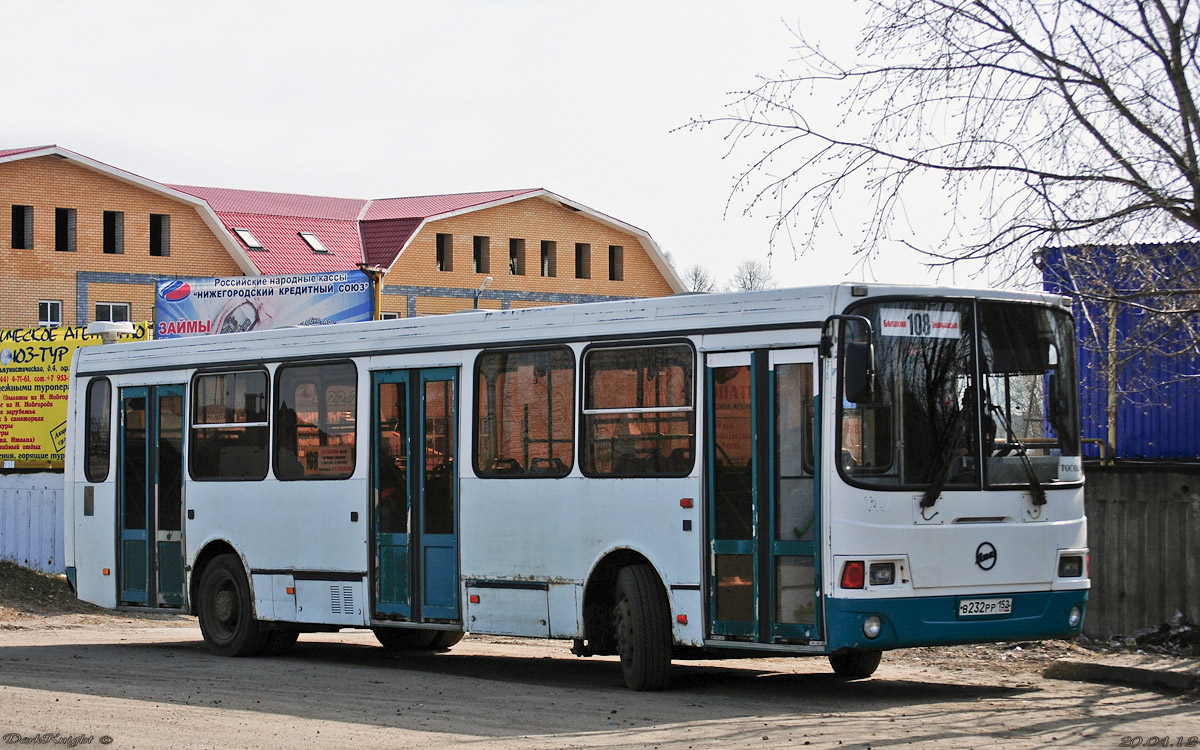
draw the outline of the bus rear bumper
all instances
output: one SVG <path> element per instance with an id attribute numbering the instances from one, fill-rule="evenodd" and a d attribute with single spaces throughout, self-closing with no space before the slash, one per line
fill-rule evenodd
<path id="1" fill-rule="evenodd" d="M 824 603 L 828 649 L 831 653 L 846 648 L 864 650 L 884 650 L 910 647 L 1037 639 L 1059 639 L 1072 638 L 1080 634 L 1088 596 L 1087 589 L 1061 591 L 964 596 L 920 597 L 901 599 L 826 599 Z M 991 602 L 1011 599 L 1011 611 L 1005 614 L 971 614 L 959 613 L 962 602 Z M 878 635 L 872 639 L 865 634 L 871 617 L 878 618 Z M 1073 610 L 1078 620 L 1072 625 Z M 983 608 L 995 606 L 984 603 Z"/>

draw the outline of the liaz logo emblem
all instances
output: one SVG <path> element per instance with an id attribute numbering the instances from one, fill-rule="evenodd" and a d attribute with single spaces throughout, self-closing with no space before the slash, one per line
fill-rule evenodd
<path id="1" fill-rule="evenodd" d="M 990 542 L 983 542 L 977 548 L 975 555 L 975 564 L 981 569 L 985 571 L 991 570 L 995 566 L 997 559 L 997 550 Z"/>
<path id="2" fill-rule="evenodd" d="M 181 281 L 172 281 L 163 285 L 158 294 L 165 300 L 174 302 L 185 299 L 189 296 L 191 291 L 190 286 L 187 282 Z"/>

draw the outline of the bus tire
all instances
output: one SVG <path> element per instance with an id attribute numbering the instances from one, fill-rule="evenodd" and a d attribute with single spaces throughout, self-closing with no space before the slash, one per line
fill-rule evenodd
<path id="1" fill-rule="evenodd" d="M 668 684 L 670 679 L 672 632 L 669 616 L 669 606 L 654 569 L 650 565 L 640 564 L 622 568 L 617 575 L 614 618 L 617 646 L 624 681 L 629 688 L 640 691 L 664 689 Z"/>
<path id="2" fill-rule="evenodd" d="M 854 648 L 829 655 L 830 664 L 837 675 L 844 678 L 863 678 L 871 676 L 880 664 L 882 651 L 861 651 Z"/>
<path id="3" fill-rule="evenodd" d="M 295 629 L 279 629 L 268 632 L 263 653 L 267 655 L 282 655 L 290 652 L 298 639 L 299 631 Z"/>
<path id="4" fill-rule="evenodd" d="M 232 554 L 224 554 L 214 558 L 205 569 L 201 577 L 198 617 L 204 639 L 211 653 L 223 656 L 253 656 L 262 653 L 267 641 L 267 633 L 254 616 L 253 603 L 247 577 L 237 556 Z"/>
<path id="5" fill-rule="evenodd" d="M 459 631 L 437 631 L 429 647 L 438 651 L 447 651 L 462 640 L 466 633 Z"/>
<path id="6" fill-rule="evenodd" d="M 390 628 L 378 627 L 372 629 L 377 639 L 386 651 L 408 651 L 429 649 L 439 631 L 414 628 Z"/>

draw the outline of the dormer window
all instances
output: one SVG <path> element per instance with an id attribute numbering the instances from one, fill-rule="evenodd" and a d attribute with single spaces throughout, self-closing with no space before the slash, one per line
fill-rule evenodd
<path id="1" fill-rule="evenodd" d="M 254 236 L 250 230 L 246 229 L 241 229 L 235 228 L 233 230 L 249 250 L 258 250 L 260 251 L 265 249 L 259 241 Z"/>
<path id="2" fill-rule="evenodd" d="M 310 232 L 298 232 L 299 235 L 312 250 L 313 252 L 320 253 L 328 253 L 329 251 L 316 236 L 316 235 Z"/>

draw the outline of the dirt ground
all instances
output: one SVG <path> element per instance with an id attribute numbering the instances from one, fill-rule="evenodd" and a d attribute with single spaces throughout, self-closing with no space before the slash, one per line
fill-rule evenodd
<path id="1" fill-rule="evenodd" d="M 1168 695 L 1128 687 L 1047 680 L 1041 672 L 1054 658 L 1095 659 L 1105 655 L 1070 643 L 1050 642 L 912 650 L 888 653 L 874 678 L 854 682 L 837 679 L 824 658 L 677 662 L 669 691 L 637 694 L 624 688 L 618 663 L 612 658 L 577 659 L 565 643 L 470 636 L 448 653 L 392 654 L 381 650 L 368 630 L 303 636 L 292 653 L 278 657 L 227 660 L 207 653 L 193 617 L 112 612 L 64 598 L 52 602 L 27 583 L 33 604 L 12 596 L 10 570 L 0 571 L 0 744 L 108 745 L 115 748 L 208 747 L 494 747 L 513 748 L 884 747 L 899 745 L 944 748 L 987 746 L 1026 748 L 1066 745 L 1085 747 L 1150 746 L 1147 739 L 1169 737 L 1173 748 L 1200 734 L 1200 704 L 1195 696 Z"/>
<path id="2" fill-rule="evenodd" d="M 79 628 L 128 629 L 132 626 L 195 627 L 195 617 L 178 615 L 110 610 L 77 600 L 61 576 L 48 576 L 0 559 L 0 632 L 31 629 L 54 630 Z M 1104 651 L 1064 641 L 1036 641 L 1038 642 L 912 649 L 889 653 L 886 660 L 891 663 L 898 662 L 919 667 L 930 665 L 949 671 L 978 670 L 984 666 L 991 672 L 1013 675 L 1041 672 L 1053 660 L 1062 658 L 1097 659 Z M 488 638 L 491 642 L 530 643 L 524 639 Z M 816 660 L 804 660 L 808 664 L 816 664 Z"/>

